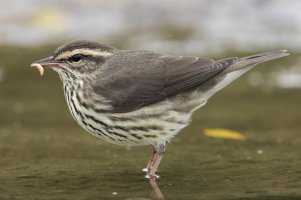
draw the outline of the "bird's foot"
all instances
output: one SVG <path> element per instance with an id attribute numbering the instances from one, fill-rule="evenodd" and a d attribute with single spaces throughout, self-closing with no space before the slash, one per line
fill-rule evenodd
<path id="1" fill-rule="evenodd" d="M 151 174 L 153 175 L 149 174 L 150 168 L 149 170 L 146 166 L 146 168 L 143 168 L 142 171 L 147 173 L 147 175 L 145 175 L 145 178 L 150 179 L 154 179 L 152 178 L 156 179 L 160 178 L 160 176 L 155 174 Z"/>
<path id="2" fill-rule="evenodd" d="M 145 177 L 145 178 L 150 179 L 158 179 L 161 177 L 159 175 L 153 174 L 154 175 L 147 174 Z"/>

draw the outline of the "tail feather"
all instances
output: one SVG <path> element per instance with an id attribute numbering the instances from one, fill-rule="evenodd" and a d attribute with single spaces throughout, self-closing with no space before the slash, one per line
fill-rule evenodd
<path id="1" fill-rule="evenodd" d="M 229 73 L 234 71 L 239 70 L 243 68 L 246 68 L 250 66 L 254 66 L 261 63 L 275 59 L 289 55 L 290 54 L 286 51 L 288 50 L 280 50 L 276 51 L 266 52 L 263 53 L 245 57 L 241 58 L 240 58 L 231 66 L 224 71 L 225 73 Z"/>
<path id="2" fill-rule="evenodd" d="M 258 64 L 271 60 L 275 59 L 289 55 L 286 50 L 281 50 L 277 51 L 267 52 L 251 56 L 240 58 L 227 68 L 215 77 L 211 79 L 204 84 L 201 89 L 205 94 L 206 92 L 206 98 L 209 98 L 214 94 L 223 88 L 228 85 L 233 81 L 254 67 Z"/>

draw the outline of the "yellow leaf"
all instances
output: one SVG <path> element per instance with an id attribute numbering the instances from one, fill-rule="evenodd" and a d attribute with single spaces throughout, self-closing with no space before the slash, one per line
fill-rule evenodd
<path id="1" fill-rule="evenodd" d="M 226 139 L 229 139 L 242 141 L 246 140 L 246 136 L 245 136 L 238 132 L 230 130 L 224 129 L 205 129 L 204 131 L 204 135 L 210 137 Z"/>

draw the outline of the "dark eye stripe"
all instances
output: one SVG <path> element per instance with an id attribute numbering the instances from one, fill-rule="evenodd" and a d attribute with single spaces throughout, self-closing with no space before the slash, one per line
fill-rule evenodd
<path id="1" fill-rule="evenodd" d="M 62 62 L 64 62 L 68 61 L 70 63 L 77 63 L 82 60 L 93 62 L 97 63 L 101 63 L 105 62 L 105 61 L 107 57 L 103 56 L 100 56 L 90 55 L 78 53 L 79 54 L 75 54 L 68 58 L 64 58 L 56 59 Z"/>
<path id="2" fill-rule="evenodd" d="M 77 62 L 81 61 L 84 57 L 84 55 L 82 54 L 76 54 L 74 55 L 69 58 L 68 59 L 69 62 Z"/>

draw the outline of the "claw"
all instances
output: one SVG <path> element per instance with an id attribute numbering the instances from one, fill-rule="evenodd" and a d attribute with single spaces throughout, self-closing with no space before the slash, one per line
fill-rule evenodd
<path id="1" fill-rule="evenodd" d="M 158 179 L 161 177 L 158 175 L 154 174 L 152 175 L 146 175 L 145 178 L 150 179 Z"/>

